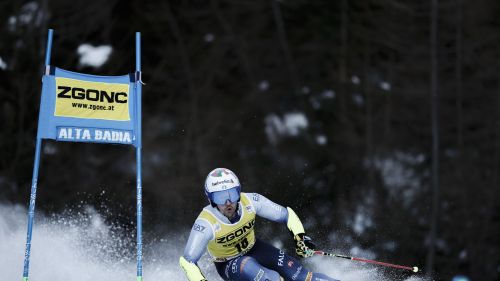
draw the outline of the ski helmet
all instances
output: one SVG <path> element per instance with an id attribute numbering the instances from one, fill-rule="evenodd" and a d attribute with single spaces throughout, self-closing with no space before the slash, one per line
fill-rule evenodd
<path id="1" fill-rule="evenodd" d="M 241 189 L 240 183 L 237 177 L 231 170 L 224 168 L 216 168 L 209 173 L 206 179 L 205 184 L 205 193 L 211 205 L 215 207 L 217 203 L 219 205 L 225 204 L 228 200 L 231 202 L 239 202 Z"/>

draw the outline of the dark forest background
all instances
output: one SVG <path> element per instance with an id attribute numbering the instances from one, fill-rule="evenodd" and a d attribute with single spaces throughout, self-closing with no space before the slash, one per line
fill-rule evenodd
<path id="1" fill-rule="evenodd" d="M 319 244 L 347 251 L 355 246 L 375 253 L 378 259 L 419 265 L 442 281 L 460 273 L 477 280 L 500 280 L 500 2 L 496 0 L 473 1 L 457 0 L 356 0 L 297 0 L 85 1 L 81 0 L 11 1 L 0 2 L 0 154 L 0 202 L 27 204 L 29 199 L 47 28 L 55 29 L 51 64 L 68 70 L 104 75 L 122 75 L 134 71 L 134 32 L 142 32 L 143 94 L 143 199 L 145 232 L 165 234 L 187 232 L 206 201 L 202 190 L 205 176 L 214 167 L 228 167 L 237 173 L 245 191 L 260 193 L 281 204 L 293 207 L 304 221 L 307 231 Z M 52 214 L 89 203 L 108 213 L 108 219 L 135 226 L 135 149 L 125 146 L 44 141 L 36 209 Z M 77 49 L 83 43 L 95 46 L 108 45 L 114 49 L 104 65 L 98 68 L 80 65 Z M 290 238 L 282 226 L 263 224 L 259 232 L 266 237 L 280 235 L 284 241 Z"/>

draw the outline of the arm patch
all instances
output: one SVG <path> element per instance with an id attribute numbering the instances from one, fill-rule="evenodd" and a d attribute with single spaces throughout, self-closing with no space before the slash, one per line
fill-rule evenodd
<path id="1" fill-rule="evenodd" d="M 204 233 L 204 230 L 207 228 L 204 226 L 200 225 L 196 223 L 195 222 L 192 229 L 195 231 L 199 231 L 198 232 Z"/>
<path id="2" fill-rule="evenodd" d="M 252 199 L 257 202 L 260 200 L 260 195 L 257 193 L 253 193 L 253 195 Z"/>

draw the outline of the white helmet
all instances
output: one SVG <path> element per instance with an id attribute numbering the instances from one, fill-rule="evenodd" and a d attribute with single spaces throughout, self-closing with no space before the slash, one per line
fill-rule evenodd
<path id="1" fill-rule="evenodd" d="M 216 168 L 209 173 L 206 179 L 205 184 L 205 193 L 211 205 L 215 207 L 216 204 L 225 204 L 228 200 L 231 202 L 239 202 L 240 198 L 240 194 L 241 188 L 240 183 L 237 177 L 231 170 L 224 168 Z"/>

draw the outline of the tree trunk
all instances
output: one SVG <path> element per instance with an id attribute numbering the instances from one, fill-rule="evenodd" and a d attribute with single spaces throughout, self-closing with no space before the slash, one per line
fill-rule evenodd
<path id="1" fill-rule="evenodd" d="M 172 32 L 177 42 L 178 51 L 181 59 L 182 64 L 181 65 L 185 73 L 186 77 L 189 96 L 190 101 L 189 106 L 189 115 L 186 126 L 184 140 L 183 157 L 181 157 L 180 166 L 185 170 L 190 170 L 189 164 L 190 165 L 194 163 L 196 167 L 195 170 L 201 173 L 200 168 L 197 162 L 191 160 L 199 158 L 195 155 L 191 156 L 194 150 L 193 147 L 196 137 L 196 125 L 198 122 L 198 111 L 199 107 L 198 102 L 198 94 L 195 88 L 194 77 L 189 56 L 186 50 L 188 50 L 184 41 L 177 19 L 176 19 L 169 3 L 169 1 L 164 1 L 164 9 Z"/>
<path id="2" fill-rule="evenodd" d="M 372 105 L 372 99 L 370 87 L 370 77 L 369 79 L 370 71 L 370 40 L 369 36 L 364 38 L 363 61 L 363 77 L 364 75 L 363 84 L 363 90 L 365 98 L 365 144 L 366 150 L 365 155 L 368 165 L 368 183 L 370 189 L 374 188 L 375 182 L 375 173 L 373 165 L 373 138 Z M 368 12 L 369 7 L 366 7 Z"/>
<path id="3" fill-rule="evenodd" d="M 250 65 L 250 61 L 249 57 L 245 51 L 244 44 L 241 39 L 237 36 L 233 29 L 233 25 L 228 22 L 224 16 L 223 12 L 220 9 L 218 0 L 211 0 L 211 6 L 218 21 L 224 31 L 230 38 L 234 45 L 237 56 L 238 56 L 248 80 L 249 85 L 253 91 L 256 87 L 257 83 L 251 67 Z"/>
<path id="4" fill-rule="evenodd" d="M 432 276 L 435 260 L 435 248 L 437 237 L 439 217 L 439 208 L 440 204 L 439 199 L 440 192 L 439 187 L 439 143 L 438 108 L 438 61 L 437 53 L 438 9 L 438 0 L 431 0 L 430 33 L 430 53 L 431 59 L 430 78 L 431 127 L 432 151 L 432 168 L 431 179 L 432 201 L 432 208 L 430 228 L 426 266 L 427 278 Z"/>
<path id="5" fill-rule="evenodd" d="M 456 60 L 455 64 L 456 88 L 456 93 L 457 127 L 457 145 L 459 154 L 463 153 L 463 118 L 462 109 L 463 111 L 462 102 L 462 87 L 463 55 L 462 46 L 463 42 L 462 27 L 463 22 L 462 7 L 462 0 L 457 0 L 456 15 Z"/>
<path id="6" fill-rule="evenodd" d="M 340 47 L 339 70 L 339 80 L 341 87 L 341 91 L 339 96 L 340 110 L 341 110 L 340 114 L 341 118 L 346 111 L 345 107 L 346 107 L 347 91 L 347 85 L 348 81 L 347 74 L 347 63 L 348 41 L 348 26 L 349 22 L 348 13 L 348 0 L 342 0 L 341 5 L 341 17 L 340 36 Z"/>
<path id="7" fill-rule="evenodd" d="M 299 94 L 300 84 L 298 76 L 296 69 L 287 40 L 286 32 L 285 29 L 282 14 L 277 0 L 271 0 L 273 13 L 275 21 L 277 28 L 278 36 L 280 43 L 282 49 L 284 53 L 285 59 L 291 80 L 292 89 L 295 94 Z"/>

